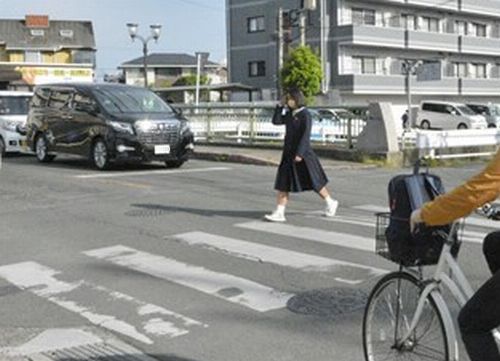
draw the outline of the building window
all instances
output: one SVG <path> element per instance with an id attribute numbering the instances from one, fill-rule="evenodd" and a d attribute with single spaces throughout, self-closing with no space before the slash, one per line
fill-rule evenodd
<path id="1" fill-rule="evenodd" d="M 358 8 L 352 8 L 352 24 L 355 25 L 375 25 L 376 23 L 376 19 L 375 10 Z"/>
<path id="2" fill-rule="evenodd" d="M 468 34 L 468 29 L 467 31 L 468 25 L 466 21 L 456 21 L 455 24 L 455 32 L 456 34 L 464 36 Z"/>
<path id="3" fill-rule="evenodd" d="M 440 30 L 440 20 L 439 18 L 429 17 L 422 17 L 421 28 L 421 30 L 429 32 L 439 32 Z"/>
<path id="4" fill-rule="evenodd" d="M 73 38 L 74 34 L 73 30 L 67 29 L 62 29 L 64 30 L 60 30 L 60 33 L 61 37 L 69 38 Z"/>
<path id="5" fill-rule="evenodd" d="M 453 64 L 453 76 L 459 78 L 467 78 L 468 76 L 468 64 L 466 63 L 460 62 L 456 62 L 454 63 Z"/>
<path id="6" fill-rule="evenodd" d="M 407 14 L 402 14 L 401 17 L 401 25 L 404 29 L 409 30 L 416 30 L 417 28 L 417 23 L 415 15 Z"/>
<path id="7" fill-rule="evenodd" d="M 95 54 L 93 51 L 83 50 L 74 50 L 72 53 L 72 57 L 73 63 L 80 64 L 94 64 L 95 62 Z"/>
<path id="8" fill-rule="evenodd" d="M 352 57 L 352 61 L 353 71 L 354 74 L 376 74 L 376 59 L 373 57 Z"/>
<path id="9" fill-rule="evenodd" d="M 247 25 L 248 33 L 262 32 L 265 31 L 265 20 L 263 16 L 259 16 L 261 17 L 256 17 L 248 18 L 247 21 Z"/>
<path id="10" fill-rule="evenodd" d="M 471 69 L 472 74 L 471 74 L 473 78 L 482 79 L 488 78 L 487 77 L 487 69 L 486 64 L 472 64 Z"/>
<path id="11" fill-rule="evenodd" d="M 25 62 L 30 63 L 42 63 L 42 56 L 41 52 L 37 51 L 26 51 L 25 54 Z"/>
<path id="12" fill-rule="evenodd" d="M 33 37 L 43 37 L 45 35 L 45 31 L 42 29 L 32 29 L 31 28 L 30 33 Z"/>
<path id="13" fill-rule="evenodd" d="M 472 33 L 471 35 L 478 37 L 486 37 L 487 28 L 486 25 L 482 24 L 474 23 L 472 24 L 471 25 Z"/>
<path id="14" fill-rule="evenodd" d="M 254 61 L 248 63 L 249 67 L 249 77 L 262 77 L 266 75 L 266 72 L 265 61 Z"/>

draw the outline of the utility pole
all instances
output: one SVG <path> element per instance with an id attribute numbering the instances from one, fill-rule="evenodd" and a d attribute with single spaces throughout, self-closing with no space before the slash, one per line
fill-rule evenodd
<path id="1" fill-rule="evenodd" d="M 300 40 L 300 44 L 301 46 L 305 46 L 306 44 L 306 16 L 304 11 L 301 11 L 299 14 L 299 22 Z"/>
<path id="2" fill-rule="evenodd" d="M 281 98 L 281 71 L 283 64 L 283 56 L 284 58 L 283 49 L 283 42 L 284 38 L 283 33 L 283 8 L 280 7 L 278 10 L 277 29 L 277 57 L 276 86 L 278 97 Z"/>
<path id="3" fill-rule="evenodd" d="M 201 76 L 202 68 L 204 68 L 206 62 L 207 62 L 209 55 L 209 53 L 205 52 L 196 52 L 197 64 L 196 88 L 195 103 L 197 107 L 199 104 L 200 92 L 200 88 Z"/>

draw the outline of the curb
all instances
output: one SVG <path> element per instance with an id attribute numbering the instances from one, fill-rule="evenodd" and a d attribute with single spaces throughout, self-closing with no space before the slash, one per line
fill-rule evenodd
<path id="1" fill-rule="evenodd" d="M 253 165 L 266 166 L 270 166 L 275 167 L 279 165 L 279 163 L 274 161 L 268 160 L 261 158 L 252 156 L 237 154 L 220 153 L 204 152 L 197 152 L 195 151 L 191 157 L 193 159 L 213 161 L 220 162 L 225 162 L 245 164 Z"/>

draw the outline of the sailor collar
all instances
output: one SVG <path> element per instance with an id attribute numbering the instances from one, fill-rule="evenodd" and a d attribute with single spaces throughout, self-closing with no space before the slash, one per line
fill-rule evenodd
<path id="1" fill-rule="evenodd" d="M 295 116 L 299 113 L 304 110 L 304 107 L 301 107 L 292 111 L 292 115 Z"/>

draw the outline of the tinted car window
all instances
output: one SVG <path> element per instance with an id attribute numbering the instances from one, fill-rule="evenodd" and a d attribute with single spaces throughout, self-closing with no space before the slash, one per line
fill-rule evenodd
<path id="1" fill-rule="evenodd" d="M 47 106 L 50 95 L 50 90 L 45 88 L 38 88 L 37 90 L 36 88 L 34 95 L 32 99 L 31 106 L 34 107 L 45 107 Z"/>
<path id="2" fill-rule="evenodd" d="M 126 87 L 118 88 L 106 88 L 94 89 L 93 92 L 99 103 L 110 113 L 174 113 L 171 107 L 170 107 L 158 96 L 154 93 L 148 90 L 140 88 L 130 88 Z"/>
<path id="3" fill-rule="evenodd" d="M 70 104 L 72 96 L 72 92 L 68 91 L 64 91 L 54 90 L 51 93 L 49 101 L 49 107 L 53 108 L 58 109 L 66 108 L 70 106 Z"/>
<path id="4" fill-rule="evenodd" d="M 28 96 L 6 96 L 4 97 L 0 96 L 0 114 L 17 115 L 24 115 L 28 114 L 30 97 Z"/>
<path id="5" fill-rule="evenodd" d="M 480 114 L 484 114 L 489 115 L 489 109 L 487 106 L 477 105 L 469 105 L 467 106 L 475 112 L 475 113 Z"/>
<path id="6" fill-rule="evenodd" d="M 79 93 L 75 93 L 73 99 L 73 108 L 77 111 L 86 111 L 88 110 L 90 106 L 94 105 L 95 103 L 90 97 L 84 94 Z"/>

